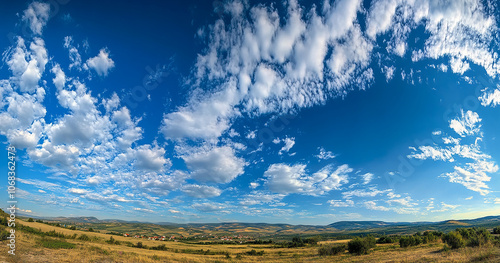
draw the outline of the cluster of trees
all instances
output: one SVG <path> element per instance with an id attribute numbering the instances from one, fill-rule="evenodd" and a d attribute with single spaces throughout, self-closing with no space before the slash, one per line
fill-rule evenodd
<path id="1" fill-rule="evenodd" d="M 357 237 L 348 242 L 348 249 L 349 253 L 359 255 L 364 254 L 368 254 L 370 249 L 375 247 L 376 245 L 376 241 L 374 237 L 372 236 L 369 236 L 365 237 Z"/>
<path id="2" fill-rule="evenodd" d="M 297 237 L 293 237 L 291 241 L 280 244 L 281 247 L 295 248 L 296 247 L 303 247 L 307 245 L 307 244 L 312 245 L 317 245 L 318 240 L 319 242 L 319 237 L 303 238 L 299 236 L 295 236 Z"/>
<path id="3" fill-rule="evenodd" d="M 418 232 L 413 235 L 405 236 L 400 236 L 399 241 L 400 247 L 404 248 L 412 246 L 416 246 L 422 244 L 432 243 L 438 241 L 439 239 L 443 234 L 442 232 L 438 231 L 427 231 L 422 234 Z"/>
<path id="4" fill-rule="evenodd" d="M 349 253 L 357 255 L 368 254 L 370 250 L 376 246 L 376 241 L 375 237 L 369 235 L 365 237 L 356 237 L 347 243 L 347 245 L 343 244 L 331 245 L 321 246 L 318 250 L 318 254 L 323 256 L 332 255 L 336 255 L 345 252 L 347 249 Z"/>
<path id="5" fill-rule="evenodd" d="M 467 246 L 472 247 L 483 246 L 491 242 L 493 239 L 490 233 L 487 229 L 483 228 L 478 228 L 472 227 L 474 228 L 463 228 L 457 229 L 446 234 L 442 238 L 443 242 L 444 242 L 453 249 L 455 249 Z"/>
<path id="6" fill-rule="evenodd" d="M 318 254 L 322 256 L 327 256 L 336 255 L 345 252 L 347 249 L 347 245 L 345 244 L 340 244 L 336 245 L 329 245 L 321 246 L 318 250 Z"/>

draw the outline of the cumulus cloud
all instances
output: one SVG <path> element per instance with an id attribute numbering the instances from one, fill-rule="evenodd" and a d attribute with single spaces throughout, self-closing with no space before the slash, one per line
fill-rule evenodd
<path id="1" fill-rule="evenodd" d="M 187 185 L 182 188 L 183 192 L 192 197 L 199 198 L 207 198 L 220 196 L 222 192 L 221 190 L 215 187 L 203 185 Z"/>
<path id="2" fill-rule="evenodd" d="M 107 76 L 109 72 L 114 66 L 114 61 L 110 58 L 109 57 L 109 52 L 105 49 L 101 49 L 98 55 L 95 57 L 90 58 L 86 61 L 86 65 L 90 68 L 96 71 L 96 73 L 100 76 Z"/>
<path id="3" fill-rule="evenodd" d="M 273 164 L 265 171 L 264 176 L 266 179 L 266 184 L 270 190 L 277 193 L 286 194 L 297 193 L 311 195 L 321 195 L 332 190 L 341 188 L 339 187 L 348 182 L 348 174 L 354 171 L 346 165 L 342 165 L 334 169 L 334 167 L 330 165 L 326 166 L 317 172 L 311 175 L 307 175 L 306 170 L 306 165 L 298 164 L 292 166 L 285 164 Z"/>
<path id="4" fill-rule="evenodd" d="M 32 32 L 37 35 L 41 35 L 44 27 L 49 19 L 50 11 L 50 6 L 48 3 L 32 2 L 24 12 L 22 20 L 28 24 Z"/>
<path id="5" fill-rule="evenodd" d="M 234 149 L 227 146 L 223 146 L 221 147 L 201 147 L 186 155 L 181 156 L 191 173 L 190 172 L 192 178 L 202 182 L 229 183 L 235 179 L 239 175 L 243 174 L 246 163 L 242 158 L 236 157 Z"/>

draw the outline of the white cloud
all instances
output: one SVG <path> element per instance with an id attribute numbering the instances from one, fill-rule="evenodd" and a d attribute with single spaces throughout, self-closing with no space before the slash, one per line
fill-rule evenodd
<path id="1" fill-rule="evenodd" d="M 310 195 L 321 195 L 332 190 L 341 188 L 339 187 L 348 182 L 348 174 L 353 171 L 348 165 L 342 165 L 335 169 L 331 166 L 326 166 L 317 172 L 309 176 L 306 174 L 305 165 L 299 164 L 291 166 L 284 164 L 273 164 L 265 171 L 266 183 L 270 190 L 277 193 L 285 194 L 298 193 Z"/>
<path id="2" fill-rule="evenodd" d="M 464 185 L 467 189 L 478 192 L 483 196 L 489 193 L 487 182 L 491 179 L 487 174 L 495 173 L 499 169 L 495 162 L 491 161 L 491 156 L 482 152 L 478 142 L 482 140 L 481 124 L 479 124 L 481 120 L 477 113 L 469 111 L 465 114 L 462 110 L 460 118 L 450 121 L 450 127 L 459 135 L 465 139 L 474 139 L 474 143 L 469 145 L 461 145 L 461 140 L 456 138 L 443 136 L 443 141 L 446 146 L 442 147 L 437 145 L 433 146 L 419 146 L 418 151 L 413 147 L 409 147 L 414 151 L 408 158 L 441 160 L 444 161 L 455 162 L 455 156 L 470 160 L 464 164 L 461 163 L 454 166 L 454 171 L 443 175 L 448 178 L 450 182 L 457 183 Z"/>
<path id="3" fill-rule="evenodd" d="M 89 191 L 84 189 L 72 188 L 71 188 L 67 191 L 70 193 L 77 194 L 81 195 L 89 193 Z"/>
<path id="4" fill-rule="evenodd" d="M 251 182 L 250 184 L 250 188 L 254 189 L 258 187 L 259 185 L 260 187 L 260 184 L 256 182 Z"/>
<path id="5" fill-rule="evenodd" d="M 99 76 L 107 76 L 109 72 L 114 66 L 114 61 L 110 58 L 109 57 L 109 52 L 105 49 L 101 49 L 99 53 L 96 57 L 90 58 L 86 61 L 86 64 L 89 68 L 94 69 Z"/>
<path id="6" fill-rule="evenodd" d="M 348 199 L 348 200 L 343 201 L 339 200 L 328 200 L 327 203 L 328 203 L 333 207 L 350 207 L 354 206 L 354 202 L 353 201 Z"/>
<path id="7" fill-rule="evenodd" d="M 418 204 L 414 202 L 410 196 L 406 196 L 408 197 L 400 198 L 395 198 L 388 200 L 386 200 L 386 204 L 387 203 L 391 205 L 395 204 L 400 205 L 406 207 L 412 207 L 418 205 Z"/>
<path id="8" fill-rule="evenodd" d="M 358 189 L 350 191 L 344 192 L 342 194 L 344 198 L 345 199 L 349 199 L 353 197 L 353 196 L 360 197 L 372 197 L 385 193 L 393 191 L 390 189 L 383 190 L 379 190 L 373 187 L 368 188 L 370 189 Z"/>
<path id="9" fill-rule="evenodd" d="M 252 191 L 251 193 L 244 196 L 244 197 L 239 203 L 244 206 L 248 206 L 264 204 L 272 205 L 279 204 L 279 202 L 286 196 L 283 194 L 271 194 L 266 192 L 260 191 Z"/>
<path id="10" fill-rule="evenodd" d="M 481 95 L 479 98 L 480 102 L 481 100 L 481 105 L 486 107 L 487 106 L 495 107 L 499 105 L 500 105 L 500 89 L 496 89 L 492 92 L 487 90 L 483 91 L 482 97 Z"/>
<path id="11" fill-rule="evenodd" d="M 378 204 L 374 201 L 365 201 L 364 204 L 366 208 L 372 210 L 385 211 L 389 211 L 390 209 L 390 208 L 382 206 L 376 205 Z"/>
<path id="12" fill-rule="evenodd" d="M 323 147 L 320 147 L 319 150 L 320 152 L 316 157 L 321 160 L 325 160 L 332 159 L 336 157 L 337 156 L 330 151 L 326 151 Z"/>
<path id="13" fill-rule="evenodd" d="M 385 73 L 386 81 L 388 82 L 393 78 L 394 74 L 394 73 L 396 69 L 394 66 L 389 66 L 391 67 L 384 66 L 383 71 L 384 75 Z"/>
<path id="14" fill-rule="evenodd" d="M 463 137 L 467 135 L 469 135 L 478 134 L 480 130 L 481 124 L 477 125 L 481 120 L 481 119 L 477 113 L 471 111 L 467 111 L 465 114 L 462 109 L 461 114 L 461 118 L 451 120 L 450 123 L 450 128 L 451 128 L 458 134 Z"/>
<path id="15" fill-rule="evenodd" d="M 143 145 L 135 148 L 135 155 L 137 162 L 136 167 L 140 169 L 156 171 L 163 171 L 169 168 L 171 164 L 170 160 L 164 157 L 165 153 L 165 149 L 154 145 L 153 149 L 150 145 Z"/>
<path id="16" fill-rule="evenodd" d="M 363 184 L 365 184 L 365 185 L 369 183 L 373 180 L 374 175 L 371 173 L 364 173 L 366 174 L 362 174 L 361 176 L 363 180 Z"/>
<path id="17" fill-rule="evenodd" d="M 73 40 L 72 36 L 66 36 L 64 39 L 64 46 L 67 50 L 68 48 L 70 62 L 71 62 L 69 65 L 69 69 L 75 68 L 81 71 L 82 69 L 81 64 L 82 66 L 82 60 L 78 50 L 73 44 Z"/>
<path id="18" fill-rule="evenodd" d="M 183 187 L 182 186 L 182 191 L 188 195 L 192 197 L 199 198 L 207 198 L 220 196 L 222 192 L 221 190 L 215 187 L 203 185 L 187 185 Z"/>
<path id="19" fill-rule="evenodd" d="M 243 174 L 246 164 L 244 160 L 235 156 L 235 152 L 231 147 L 225 146 L 220 147 L 201 147 L 186 155 L 181 156 L 191 173 L 192 178 L 202 182 L 227 183 L 232 181 L 239 175 Z"/>
<path id="20" fill-rule="evenodd" d="M 22 19 L 24 22 L 28 23 L 30 28 L 33 33 L 37 35 L 41 35 L 43 28 L 46 24 L 49 18 L 50 12 L 50 6 L 48 3 L 32 2 L 24 12 Z"/>
<path id="21" fill-rule="evenodd" d="M 194 79 L 190 81 L 197 87 L 206 81 L 210 82 L 216 80 L 222 84 L 211 94 L 203 94 L 196 90 L 186 106 L 165 115 L 162 131 L 168 139 L 211 139 L 219 137 L 229 127 L 230 120 L 241 115 L 241 111 L 254 115 L 273 112 L 285 112 L 296 108 L 307 107 L 324 102 L 328 96 L 337 96 L 343 89 L 332 84 L 326 89 L 322 82 L 331 82 L 322 76 L 334 74 L 330 68 L 323 68 L 325 60 L 336 61 L 327 57 L 328 45 L 336 45 L 340 57 L 342 48 L 352 53 L 337 64 L 337 73 L 345 72 L 347 76 L 338 76 L 344 84 L 357 81 L 356 76 L 362 73 L 368 59 L 367 46 L 355 21 L 357 12 L 360 8 L 360 1 L 342 1 L 324 10 L 324 18 L 317 15 L 316 10 L 311 10 L 311 15 L 304 21 L 301 7 L 294 0 L 287 4 L 286 19 L 280 23 L 280 17 L 274 7 L 257 6 L 250 8 L 243 4 L 241 12 L 232 12 L 232 23 L 226 26 L 220 19 L 210 28 L 208 34 L 210 41 L 205 53 L 199 55 L 196 65 Z M 337 44 L 346 34 L 360 45 L 344 45 Z M 347 67 L 356 67 L 360 62 L 364 66 L 353 71 Z"/>
<path id="22" fill-rule="evenodd" d="M 280 150 L 278 153 L 280 155 L 281 155 L 285 152 L 289 152 L 289 151 L 295 144 L 295 138 L 291 137 L 293 138 L 286 138 L 283 140 L 285 144 Z"/>
<path id="23" fill-rule="evenodd" d="M 62 70 L 59 64 L 56 64 L 51 70 L 51 72 L 56 76 L 53 78 L 53 82 L 59 91 L 60 90 L 64 88 L 66 81 L 66 76 L 64 72 Z"/>
<path id="24" fill-rule="evenodd" d="M 196 203 L 191 206 L 193 208 L 201 212 L 209 213 L 218 212 L 222 212 L 223 209 L 225 209 L 225 207 L 223 204 L 217 203 L 211 203 L 205 202 L 207 203 Z"/>

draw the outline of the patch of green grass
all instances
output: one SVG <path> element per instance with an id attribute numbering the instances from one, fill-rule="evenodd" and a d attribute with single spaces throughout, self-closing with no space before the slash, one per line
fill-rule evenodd
<path id="1" fill-rule="evenodd" d="M 46 248 L 57 249 L 72 249 L 76 247 L 76 245 L 72 243 L 67 242 L 63 240 L 62 240 L 47 238 L 43 237 L 45 238 L 40 239 L 38 242 L 40 245 Z"/>

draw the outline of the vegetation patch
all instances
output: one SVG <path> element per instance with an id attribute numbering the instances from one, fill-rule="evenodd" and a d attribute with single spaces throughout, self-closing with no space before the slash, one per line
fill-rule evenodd
<path id="1" fill-rule="evenodd" d="M 76 245 L 72 243 L 67 242 L 63 240 L 43 237 L 44 238 L 39 239 L 38 242 L 42 247 L 53 249 L 72 249 L 76 247 Z"/>
<path id="2" fill-rule="evenodd" d="M 376 241 L 374 237 L 372 236 L 368 236 L 366 237 L 357 237 L 348 242 L 348 249 L 349 253 L 359 255 L 364 254 L 368 254 L 370 250 L 376 246 Z"/>

